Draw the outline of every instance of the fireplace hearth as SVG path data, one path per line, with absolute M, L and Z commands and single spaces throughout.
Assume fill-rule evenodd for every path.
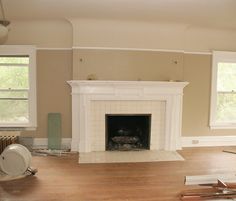
M 145 150 L 150 149 L 150 134 L 151 118 L 151 114 L 106 114 L 106 150 L 113 151 L 132 151 Z

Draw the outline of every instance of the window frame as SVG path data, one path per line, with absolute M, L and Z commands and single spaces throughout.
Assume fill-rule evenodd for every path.
M 29 82 L 28 101 L 29 121 L 28 123 L 9 123 L 5 124 L 0 122 L 0 130 L 16 130 L 20 129 L 31 130 L 35 130 L 37 126 L 37 106 L 36 85 L 36 50 L 35 46 L 25 45 L 3 45 L 1 46 L 0 47 L 0 55 L 3 56 L 20 56 L 25 55 L 29 56 Z
M 221 62 L 230 63 L 236 63 L 236 52 L 218 51 L 213 51 L 212 58 L 212 72 L 211 91 L 211 96 L 210 115 L 210 120 L 209 125 L 211 129 L 236 129 L 236 119 L 235 122 L 218 122 L 216 121 L 217 105 L 217 87 L 218 67 L 218 63 L 223 63 Z

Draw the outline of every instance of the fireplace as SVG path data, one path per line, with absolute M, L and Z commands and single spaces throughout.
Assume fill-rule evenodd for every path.
M 149 127 L 149 137 L 141 140 L 145 145 L 140 145 L 141 149 L 158 150 L 166 150 L 171 151 L 181 149 L 181 137 L 182 115 L 182 106 L 183 88 L 189 83 L 185 82 L 170 82 L 148 81 L 99 81 L 73 80 L 68 82 L 72 88 L 72 138 L 71 151 L 79 151 L 80 153 L 97 152 L 104 152 L 110 148 L 106 143 L 106 141 L 109 143 L 110 138 L 106 136 L 106 115 L 114 115 L 118 118 L 121 113 L 126 118 L 128 118 L 129 114 L 145 114 L 149 115 L 149 125 L 147 122 L 146 127 Z M 119 131 L 124 135 L 129 131 L 124 130 Z M 131 147 L 130 143 L 123 143 L 126 146 Z M 132 137 L 127 139 L 132 141 Z M 118 141 L 123 139 L 118 137 Z
M 127 151 L 146 150 L 150 149 L 150 134 L 151 114 L 106 114 L 106 121 L 105 119 L 106 127 L 106 150 L 115 151 L 115 150 L 120 151 Z

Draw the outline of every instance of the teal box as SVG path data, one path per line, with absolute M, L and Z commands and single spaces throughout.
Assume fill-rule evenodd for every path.
M 56 150 L 60 150 L 61 148 L 61 114 L 59 113 L 48 113 L 48 149 Z

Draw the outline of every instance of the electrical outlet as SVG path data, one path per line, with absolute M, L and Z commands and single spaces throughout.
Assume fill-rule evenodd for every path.
M 199 142 L 199 140 L 192 140 L 192 144 L 198 144 Z

